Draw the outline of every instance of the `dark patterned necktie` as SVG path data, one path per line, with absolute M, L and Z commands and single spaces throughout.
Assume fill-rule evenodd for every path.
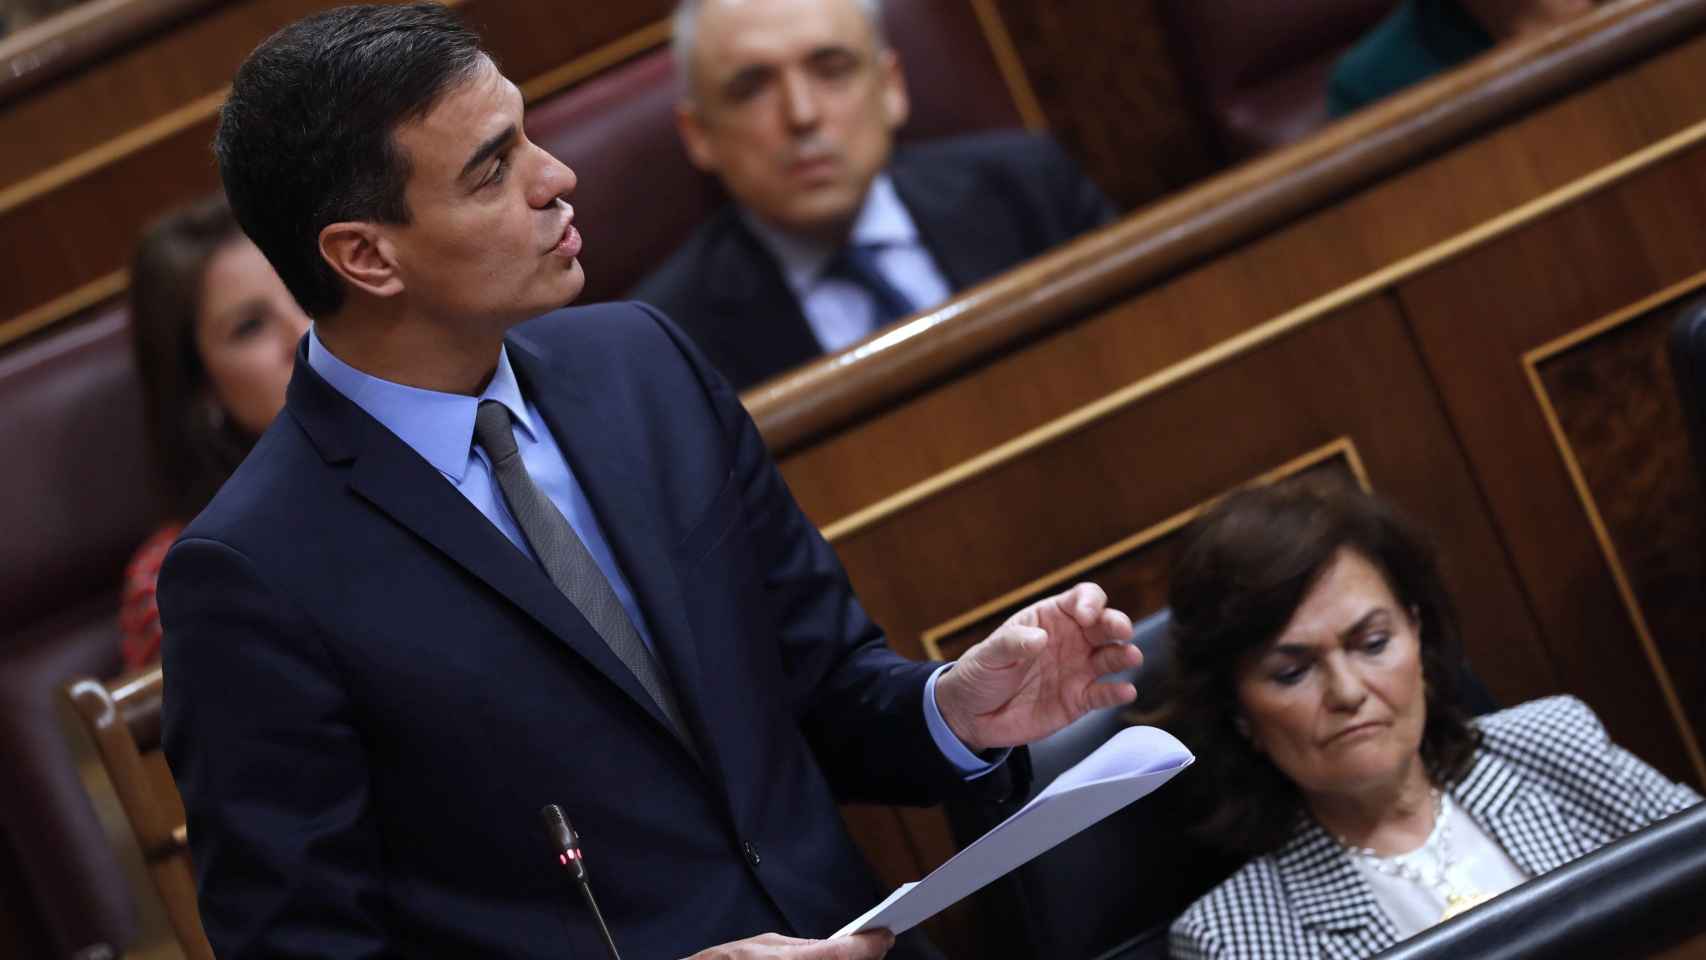
M 662 711 L 678 737 L 697 760 L 699 756 L 664 672 L 645 643 L 589 550 L 560 511 L 527 473 L 513 435 L 510 411 L 497 400 L 481 401 L 475 420 L 475 440 L 487 453 L 506 504 L 545 572 L 631 672 Z
M 874 326 L 881 327 L 910 314 L 916 309 L 907 296 L 892 284 L 882 272 L 877 262 L 877 255 L 881 248 L 876 245 L 849 244 L 826 268 L 823 276 L 846 280 L 860 287 L 872 299 Z

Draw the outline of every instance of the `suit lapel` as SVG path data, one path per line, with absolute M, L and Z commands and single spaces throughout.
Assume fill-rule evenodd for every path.
M 1024 244 L 1005 217 L 990 215 L 1006 207 L 974 202 L 971 179 L 962 171 L 945 171 L 903 150 L 890 166 L 890 177 L 931 255 L 945 275 L 955 293 L 995 275 L 1024 259 Z
M 576 375 L 512 339 L 508 343 L 510 358 L 525 394 L 539 409 L 589 501 L 625 578 L 636 594 L 659 659 L 693 728 L 692 733 L 702 751 L 714 751 L 714 738 L 708 736 L 700 686 L 701 672 L 698 650 L 683 611 L 682 588 L 670 543 L 658 523 L 652 471 L 661 467 L 641 462 L 632 452 L 642 445 L 617 443 L 616 438 L 636 436 L 644 430 L 622 405 L 580 388 Z
M 1369 956 L 1397 943 L 1397 931 L 1389 917 L 1379 908 L 1370 887 L 1338 843 L 1310 818 L 1299 832 L 1273 856 L 1296 917 L 1318 945 L 1320 956 L 1349 960 Z
M 739 214 L 731 210 L 701 268 L 706 271 L 707 312 L 712 318 L 710 333 L 718 345 L 707 351 L 742 382 L 756 382 L 801 365 L 822 354 L 822 348 L 805 317 L 801 305 L 786 282 L 779 265 L 740 218 Z
M 538 622 L 650 714 L 667 733 L 670 728 L 666 718 L 631 673 L 540 568 L 521 552 L 435 469 L 415 451 L 315 374 L 300 351 L 286 404 L 329 462 L 353 461 L 348 487 L 380 511 L 432 546 Z
M 1532 877 L 1541 875 L 1587 854 L 1590 850 L 1580 839 L 1549 794 L 1525 781 L 1516 770 L 1484 749 L 1479 752 L 1472 770 L 1452 792 L 1454 799 L 1499 843 L 1514 862 Z

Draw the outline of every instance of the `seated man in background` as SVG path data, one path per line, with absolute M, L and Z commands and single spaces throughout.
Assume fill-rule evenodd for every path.
M 1329 80 L 1328 106 L 1331 116 L 1342 116 L 1475 57 L 1501 42 L 1533 34 L 1591 10 L 1596 0 L 1404 0 L 1394 12 L 1373 29 L 1339 60 Z
M 879 0 L 683 0 L 675 15 L 675 54 L 684 89 L 677 124 L 693 164 L 720 177 L 735 202 L 703 225 L 682 249 L 637 287 L 632 296 L 658 306 L 685 329 L 738 390 L 847 345 L 904 315 L 936 305 L 955 293 L 1109 220 L 1114 212 L 1106 198 L 1049 139 L 1011 132 L 974 136 L 893 151 L 893 135 L 907 120 L 909 106 L 899 61 L 883 37 Z

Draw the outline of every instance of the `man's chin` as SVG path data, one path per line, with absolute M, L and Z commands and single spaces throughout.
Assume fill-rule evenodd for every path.
M 833 196 L 813 198 L 819 202 L 794 206 L 773 221 L 780 228 L 794 235 L 842 239 L 850 229 L 860 207 L 861 197 L 849 197 L 839 191 Z
M 549 304 L 538 312 L 542 313 L 568 306 L 581 296 L 585 285 L 584 271 L 577 257 L 569 262 L 568 268 L 558 280 L 556 289 Z

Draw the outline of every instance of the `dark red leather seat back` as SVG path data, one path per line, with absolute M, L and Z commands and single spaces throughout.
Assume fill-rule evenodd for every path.
M 674 130 L 673 109 L 676 98 L 674 67 L 669 51 L 658 48 L 530 107 L 526 121 L 529 138 L 574 168 L 580 183 L 572 200 L 587 249 L 581 258 L 588 278 L 582 301 L 619 298 L 674 250 L 725 199 L 718 184 L 691 166 Z M 886 29 L 907 74 L 913 109 L 902 139 L 923 139 L 1019 124 L 1021 118 L 972 6 L 963 0 L 890 0 L 885 5 Z
M 0 444 L 7 462 L 0 474 L 0 622 L 0 635 L 11 633 L 43 617 L 80 603 L 98 591 L 115 596 L 121 564 L 160 519 L 148 456 L 140 387 L 133 367 L 124 312 L 116 308 L 96 318 L 0 358 Z
M 117 604 L 123 564 L 160 519 L 124 310 L 115 308 L 0 357 L 0 585 L 0 749 L 6 786 L 0 793 L 0 845 L 17 866 L 0 870 L 0 877 L 19 877 L 26 889 L 0 891 L 27 936 L 47 941 L 48 955 L 65 956 L 102 943 L 122 948 L 136 927 L 130 892 L 77 773 L 59 723 L 59 688 L 79 676 L 112 676 L 119 667 Z
M 1287 144 L 1314 131 L 1326 122 L 1326 87 L 1337 58 L 1398 5 L 1394 0 L 1164 0 L 1163 5 L 1188 90 L 1194 90 L 1228 151 L 1237 158 Z

